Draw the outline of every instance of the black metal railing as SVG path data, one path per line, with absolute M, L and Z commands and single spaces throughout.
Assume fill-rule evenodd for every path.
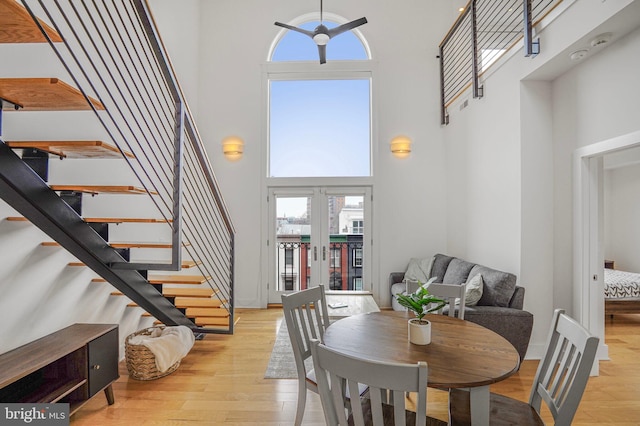
M 229 330 L 233 330 L 234 238 L 235 231 L 198 131 L 154 22 L 146 0 L 120 0 L 90 1 L 57 0 L 53 1 L 20 0 L 39 26 L 36 17 L 43 18 L 58 32 L 64 42 L 53 42 L 41 26 L 42 32 L 76 86 L 87 99 L 95 98 L 105 107 L 98 111 L 90 101 L 95 115 L 113 143 L 122 151 L 133 152 L 133 159 L 123 155 L 135 177 L 150 195 L 149 200 L 171 229 L 172 254 L 170 263 L 112 262 L 109 266 L 114 269 L 147 270 L 180 270 L 183 250 L 195 261 L 201 274 L 212 277 L 209 283 L 230 313 Z
M 347 241 L 330 241 L 328 250 L 325 254 L 329 275 L 326 287 L 331 290 L 362 290 L 363 268 L 363 248 L 362 235 L 354 234 L 352 235 L 339 235 L 338 239 L 347 239 Z M 290 235 L 285 236 L 278 236 L 277 249 L 277 275 L 279 291 L 295 291 L 305 289 L 310 285 L 312 259 L 314 255 L 308 242 L 297 236 L 298 240 L 294 240 Z M 321 252 L 316 256 L 324 256 Z
M 533 38 L 533 28 L 554 8 L 563 0 L 470 0 L 439 46 L 441 93 L 441 124 L 448 124 L 447 108 L 467 90 L 472 89 L 474 98 L 483 97 L 483 89 L 479 79 L 497 60 L 524 39 L 525 56 L 537 55 L 539 46 Z

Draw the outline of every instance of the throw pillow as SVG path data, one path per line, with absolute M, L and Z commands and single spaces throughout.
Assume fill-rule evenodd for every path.
M 430 271 L 430 277 L 438 277 L 435 281 L 437 283 L 442 283 L 446 272 L 450 262 L 454 259 L 454 257 L 448 256 L 441 254 L 436 254 L 433 259 L 433 263 L 432 267 Z
M 482 297 L 478 303 L 479 306 L 495 306 L 508 307 L 511 299 L 515 291 L 516 283 L 516 276 L 506 272 L 500 271 L 480 265 L 476 265 L 471 271 L 469 275 L 473 277 L 478 274 L 482 274 L 484 284 Z
M 432 268 L 433 257 L 429 258 L 411 258 L 404 276 L 404 280 L 415 281 L 420 281 L 421 283 L 425 283 L 429 280 L 430 276 L 431 266 Z
M 468 281 L 470 271 L 476 265 L 474 264 L 458 258 L 453 258 L 449 263 L 443 278 L 442 282 L 448 284 L 460 284 Z
M 475 306 L 482 297 L 484 282 L 481 274 L 477 274 L 467 282 L 465 292 L 465 306 Z M 456 300 L 456 304 L 460 304 L 458 300 Z

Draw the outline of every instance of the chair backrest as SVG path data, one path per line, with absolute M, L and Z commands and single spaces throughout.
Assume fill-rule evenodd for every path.
M 457 318 L 464 319 L 466 283 L 458 284 L 451 284 L 431 283 L 428 288 L 429 293 L 444 300 L 448 301 L 448 314 L 451 318 L 456 316 L 456 305 L 457 307 Z M 438 314 L 442 314 L 443 310 L 442 307 L 440 310 L 436 311 Z M 455 305 L 457 301 L 459 304 Z
M 412 364 L 387 363 L 358 358 L 331 349 L 314 339 L 311 346 L 318 387 L 327 425 L 348 425 L 348 411 L 352 416 L 354 426 L 369 424 L 380 426 L 387 424 L 406 425 L 405 392 L 416 392 L 418 395 L 416 399 L 415 425 L 426 426 L 427 384 L 427 364 L 423 362 Z M 358 395 L 359 386 L 367 385 L 369 389 L 368 398 L 349 398 L 347 410 L 345 407 L 345 395 Z M 389 405 L 385 404 L 389 395 Z M 393 406 L 392 418 L 390 411 Z
M 577 321 L 566 315 L 562 309 L 556 309 L 554 314 L 547 344 L 546 353 L 539 365 L 532 387 L 529 403 L 536 411 L 540 413 L 541 401 L 545 402 L 553 416 L 555 421 L 555 425 L 570 425 L 574 416 L 585 389 L 595 357 L 600 339 L 592 335 L 581 325 Z
M 297 370 L 300 377 L 306 376 L 305 360 L 311 357 L 310 343 L 311 339 L 318 339 L 322 341 L 326 328 L 330 325 L 324 286 L 321 284 L 315 287 L 293 293 L 281 295 L 284 316 L 292 346 Z

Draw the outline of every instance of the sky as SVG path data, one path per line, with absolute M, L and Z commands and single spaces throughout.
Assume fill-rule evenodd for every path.
M 366 176 L 370 176 L 370 79 L 315 80 L 271 80 L 270 85 L 270 153 L 269 176 L 274 177 Z M 317 46 L 309 36 L 289 30 L 276 47 L 272 61 L 298 60 L 318 61 Z M 332 38 L 327 45 L 327 61 L 342 59 L 368 59 L 363 45 L 351 31 Z M 309 22 L 300 27 L 313 30 L 320 22 Z M 335 27 L 335 23 L 324 22 L 327 27 Z

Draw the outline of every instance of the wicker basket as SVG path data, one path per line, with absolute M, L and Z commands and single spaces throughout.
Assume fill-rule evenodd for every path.
M 167 370 L 161 373 L 157 370 L 154 353 L 143 345 L 130 344 L 130 339 L 136 336 L 141 335 L 150 336 L 155 329 L 164 329 L 166 326 L 157 326 L 144 329 L 131 334 L 125 339 L 125 353 L 127 369 L 130 377 L 139 380 L 152 380 L 160 378 L 172 373 L 181 365 L 179 360 Z

